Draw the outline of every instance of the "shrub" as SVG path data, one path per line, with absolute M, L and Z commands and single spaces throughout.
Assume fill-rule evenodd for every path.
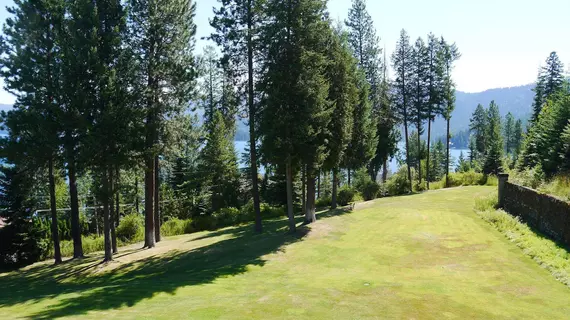
M 409 193 L 410 187 L 410 183 L 408 179 L 407 172 L 407 166 L 404 165 L 400 167 L 398 171 L 387 181 L 386 186 L 388 194 L 393 196 L 405 194 Z
M 322 197 L 318 199 L 317 199 L 315 204 L 316 208 L 326 208 L 331 206 L 331 197 Z
M 191 233 L 194 232 L 194 228 L 192 224 L 192 219 L 183 220 L 175 218 L 169 220 L 162 224 L 161 229 L 161 234 L 165 236 L 171 236 Z
M 364 199 L 364 200 L 368 201 L 371 200 L 376 199 L 379 193 L 381 188 L 379 184 L 373 181 L 369 181 L 364 184 L 363 189 L 361 192 Z
M 337 201 L 339 205 L 344 206 L 348 205 L 349 203 L 354 202 L 355 194 L 356 196 L 356 191 L 353 189 L 349 187 L 344 187 L 339 190 L 337 197 Z
M 266 203 L 260 203 L 260 209 L 262 218 L 274 218 L 286 216 L 286 210 L 282 207 L 273 207 Z M 240 214 L 240 222 L 249 222 L 255 220 L 255 216 L 253 206 L 253 201 L 251 200 L 245 205 L 241 207 Z
M 570 177 L 561 175 L 555 177 L 547 183 L 541 185 L 539 191 L 557 196 L 569 202 L 570 198 Z
M 228 208 L 223 208 L 219 210 L 212 215 L 217 222 L 217 226 L 227 226 L 237 224 L 243 221 L 242 213 L 236 208 L 230 207 Z
M 498 203 L 498 194 L 496 193 L 492 193 L 486 197 L 482 197 L 475 200 L 475 209 L 478 211 L 482 211 L 491 210 L 497 207 Z
M 130 242 L 135 241 L 144 237 L 144 224 L 142 216 L 137 213 L 132 213 L 123 217 L 118 226 L 116 230 L 116 234 L 118 239 L 123 242 Z
M 215 218 L 211 215 L 202 215 L 195 217 L 192 221 L 192 226 L 196 232 L 197 231 L 214 230 L 217 226 L 217 222 Z
M 510 173 L 509 180 L 517 184 L 536 189 L 543 183 L 545 179 L 545 175 L 540 164 L 530 169 L 526 169 L 521 171 L 515 171 Z
M 466 172 L 450 173 L 449 176 L 449 187 L 467 186 L 474 185 L 484 185 L 487 181 L 487 177 L 483 173 L 479 173 L 472 170 Z M 442 179 L 444 186 L 445 184 L 445 176 Z
M 91 236 L 82 236 L 82 241 L 83 253 L 86 254 L 104 250 L 104 236 L 89 235 Z M 65 257 L 73 256 L 73 240 L 64 240 L 60 242 L 60 248 L 62 256 Z M 53 247 L 51 247 L 49 253 L 49 257 L 53 259 Z
M 286 216 L 286 211 L 285 207 L 272 207 L 268 205 L 262 207 L 262 217 L 265 218 L 277 218 Z

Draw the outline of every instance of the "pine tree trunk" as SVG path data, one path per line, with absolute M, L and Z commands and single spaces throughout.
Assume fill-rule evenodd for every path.
M 317 188 L 316 190 L 317 194 L 317 199 L 320 198 L 321 190 L 321 173 L 319 170 L 317 177 Z
M 429 184 L 430 182 L 430 155 L 431 135 L 431 121 L 430 116 L 431 118 L 431 111 L 428 115 L 428 128 L 427 143 L 427 147 L 426 174 L 426 187 L 428 191 L 430 188 Z
M 315 208 L 315 198 L 316 192 L 315 188 L 316 184 L 315 170 L 309 166 L 307 166 L 306 173 L 307 183 L 306 181 L 307 187 L 307 195 L 305 215 L 305 223 L 308 224 L 312 223 L 316 221 Z
M 139 203 L 139 199 L 138 190 L 139 189 L 138 184 L 138 177 L 136 171 L 135 174 L 135 208 L 137 213 L 140 213 Z
M 388 182 L 387 181 L 388 171 L 388 161 L 389 160 L 385 159 L 383 164 L 382 181 L 384 183 Z
M 159 196 L 160 181 L 159 178 L 159 157 L 157 154 L 154 161 L 155 165 L 154 174 L 155 178 L 154 187 L 154 217 L 155 239 L 156 243 L 161 241 L 160 229 L 161 225 L 160 215 Z
M 409 186 L 409 190 L 410 194 L 413 190 L 412 189 L 412 181 L 411 170 L 409 152 L 409 146 L 408 127 L 407 122 L 406 115 L 404 115 L 404 122 L 405 140 L 406 156 L 406 160 L 408 175 Z
M 294 234 L 296 227 L 293 209 L 293 178 L 291 160 L 289 156 L 286 165 L 286 180 L 287 204 L 287 208 L 289 227 L 289 231 Z
M 351 170 L 349 167 L 347 170 L 347 181 L 349 188 L 351 185 Z
M 306 212 L 306 174 L 305 165 L 302 165 L 301 174 L 301 193 L 302 211 L 303 213 Z
M 253 70 L 254 66 L 253 59 L 253 39 L 252 41 L 253 25 L 252 0 L 248 0 L 247 7 L 248 11 L 247 14 L 247 34 L 248 68 L 248 110 L 249 124 L 250 146 L 250 170 L 252 185 L 252 193 L 255 217 L 254 232 L 261 233 L 263 229 L 260 207 L 260 199 L 258 183 L 257 156 L 255 132 L 255 120 L 254 87 L 254 77 Z
M 79 204 L 78 197 L 75 161 L 74 157 L 70 155 L 68 158 L 68 170 L 69 188 L 71 207 L 71 232 L 72 234 L 74 251 L 73 256 L 75 258 L 81 258 L 84 256 L 82 246 L 81 231 L 80 227 L 79 214 Z
M 55 264 L 58 264 L 62 262 L 59 236 L 57 214 L 57 210 L 55 190 L 54 163 L 52 159 L 50 159 L 48 164 L 49 168 L 49 192 L 50 200 L 51 222 L 51 228 L 52 238 L 54 245 L 54 256 Z
M 103 198 L 104 232 L 104 253 L 105 251 L 104 260 L 106 262 L 113 260 L 112 246 L 111 233 L 111 226 L 110 211 L 109 204 L 111 196 L 110 187 L 110 181 L 107 170 L 104 170 L 103 185 L 104 194 Z
M 421 160 L 422 156 L 421 155 L 421 137 L 420 133 L 421 129 L 421 125 L 418 124 L 418 140 L 417 138 L 418 146 L 418 171 L 419 181 L 419 185 L 421 185 L 422 179 Z
M 336 209 L 337 207 L 337 202 L 338 182 L 338 168 L 334 168 L 333 171 L 333 179 L 332 188 L 331 205 L 331 209 Z
M 446 179 L 445 186 L 448 187 L 449 185 L 449 163 L 450 157 L 449 159 L 450 139 L 450 117 L 448 117 L 447 120 L 447 139 L 446 152 L 447 150 L 446 157 Z
M 145 183 L 145 242 L 144 247 L 148 248 L 152 248 L 155 246 L 155 242 L 154 219 L 154 177 L 154 155 L 148 155 L 146 160 Z
M 113 197 L 115 190 L 114 185 L 114 181 L 113 170 L 109 168 L 109 197 L 110 201 L 109 208 L 109 215 L 110 223 L 109 221 L 111 237 L 112 250 L 113 254 L 118 253 L 117 241 L 115 223 L 115 209 L 113 203 Z
M 115 182 L 116 187 L 115 192 L 116 210 L 115 223 L 116 227 L 118 227 L 120 222 L 120 191 L 119 193 L 120 185 L 120 171 L 118 166 L 116 166 L 115 173 L 115 178 L 116 184 Z
M 98 238 L 101 234 L 100 233 L 99 225 L 98 214 L 97 203 L 95 197 L 93 199 L 94 212 L 95 218 L 95 225 L 96 231 Z

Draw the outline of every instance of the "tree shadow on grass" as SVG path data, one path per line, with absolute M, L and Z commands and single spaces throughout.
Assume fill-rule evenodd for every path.
M 167 253 L 123 264 L 109 271 L 86 274 L 101 265 L 100 256 L 94 256 L 81 260 L 72 261 L 56 266 L 45 264 L 36 266 L 0 277 L 0 287 L 4 289 L 0 293 L 0 308 L 22 303 L 34 303 L 53 298 L 58 299 L 58 295 L 74 293 L 78 294 L 56 300 L 53 305 L 27 318 L 34 319 L 48 319 L 85 314 L 90 311 L 115 309 L 125 306 L 132 306 L 144 299 L 150 298 L 159 293 L 174 293 L 180 287 L 210 283 L 220 277 L 236 275 L 246 272 L 248 265 L 264 266 L 264 255 L 280 251 L 287 245 L 302 240 L 311 229 L 303 226 L 294 234 L 286 234 L 287 224 L 286 220 L 272 220 L 264 222 L 264 234 L 255 234 L 250 224 L 211 232 L 212 237 L 225 236 L 220 241 L 188 251 L 171 250 Z M 347 213 L 338 209 L 319 216 L 324 217 Z M 132 253 L 128 251 L 123 254 Z

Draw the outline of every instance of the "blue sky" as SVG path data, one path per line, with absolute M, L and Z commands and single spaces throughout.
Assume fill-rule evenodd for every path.
M 419 36 L 425 37 L 429 32 L 443 36 L 449 41 L 456 42 L 462 54 L 462 58 L 458 62 L 453 75 L 459 91 L 477 92 L 492 88 L 517 86 L 533 82 L 536 77 L 538 69 L 551 51 L 557 51 L 567 70 L 570 65 L 570 0 L 564 0 L 416 0 L 367 0 L 368 10 L 373 18 L 377 33 L 381 40 L 381 47 L 385 47 L 389 56 L 394 48 L 401 29 L 405 27 L 413 41 Z M 198 38 L 209 35 L 211 31 L 208 20 L 212 15 L 212 7 L 219 5 L 216 0 L 198 0 L 196 20 L 198 31 Z M 351 4 L 351 0 L 329 0 L 329 11 L 332 18 L 344 20 Z M 7 15 L 5 7 L 13 4 L 11 0 L 0 0 L 0 20 L 4 21 Z M 12 103 L 14 99 L 10 94 L 0 89 L 0 103 Z M 200 52 L 206 41 L 198 40 L 196 52 Z

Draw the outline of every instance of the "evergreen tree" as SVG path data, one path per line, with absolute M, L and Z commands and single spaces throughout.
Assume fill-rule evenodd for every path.
M 381 76 L 381 61 L 380 57 L 382 50 L 377 46 L 380 40 L 376 35 L 376 31 L 371 17 L 366 8 L 366 0 L 352 0 L 352 7 L 349 9 L 348 18 L 345 23 L 348 28 L 348 41 L 358 62 L 359 66 L 364 73 L 367 81 L 370 87 L 369 92 L 371 102 L 376 115 L 380 110 L 380 86 L 382 81 Z
M 563 166 L 562 162 L 563 160 L 560 156 L 564 143 L 562 138 L 562 134 L 570 117 L 570 94 L 561 90 L 546 102 L 541 111 L 537 120 L 526 135 L 523 143 L 518 165 L 520 169 L 535 167 L 536 165 L 540 165 L 546 174 L 550 176 L 557 173 L 559 169 Z
M 330 118 L 330 104 L 327 100 L 328 86 L 325 73 L 327 64 L 326 53 L 326 43 L 330 33 L 329 22 L 324 19 L 326 12 L 326 2 L 319 0 L 283 1 L 278 0 L 268 0 L 267 5 L 268 23 L 262 33 L 263 43 L 267 43 L 261 87 L 265 95 L 261 112 L 260 130 L 262 135 L 262 153 L 266 161 L 285 167 L 287 183 L 287 203 L 290 231 L 295 231 L 295 223 L 293 215 L 293 183 L 294 171 L 299 168 L 301 163 L 307 166 L 307 176 L 308 202 L 305 219 L 309 222 L 314 220 L 314 187 L 316 170 L 326 155 L 324 139 Z
M 397 142 L 399 139 L 399 131 L 396 125 L 396 116 L 392 107 L 391 89 L 389 81 L 387 77 L 387 66 L 385 62 L 383 65 L 383 78 L 380 87 L 380 94 L 379 98 L 380 108 L 377 118 L 377 135 L 378 143 L 376 149 L 376 153 L 370 164 L 371 177 L 376 180 L 379 171 L 383 166 L 382 181 L 386 183 L 389 158 L 395 155 L 397 151 Z M 383 61 L 387 61 L 385 57 Z
M 532 108 L 532 115 L 531 120 L 533 123 L 537 121 L 541 110 L 545 102 L 544 85 L 544 80 L 542 74 L 543 70 L 540 68 L 535 87 L 533 90 L 535 94 L 533 101 Z
M 353 122 L 352 135 L 346 152 L 345 163 L 348 170 L 348 182 L 350 186 L 351 171 L 352 172 L 367 165 L 374 156 L 378 142 L 376 135 L 376 125 L 373 118 L 371 102 L 369 98 L 369 86 L 362 72 L 356 71 L 355 75 L 358 92 L 357 100 L 353 110 Z
M 510 112 L 506 114 L 505 120 L 505 124 L 503 128 L 504 137 L 504 148 L 507 155 L 509 155 L 514 151 L 515 145 L 515 121 L 513 116 Z
M 498 105 L 496 105 L 494 101 L 491 101 L 488 111 L 488 120 L 487 133 L 488 141 L 487 148 L 483 170 L 484 174 L 498 174 L 502 169 L 503 143 L 501 127 L 501 119 Z
M 443 78 L 442 91 L 442 100 L 444 103 L 444 109 L 443 116 L 447 123 L 447 131 L 446 138 L 447 136 L 446 166 L 446 187 L 449 183 L 450 151 L 449 152 L 451 135 L 450 130 L 450 124 L 452 113 L 455 107 L 455 85 L 452 79 L 451 73 L 453 69 L 455 61 L 459 59 L 461 56 L 455 43 L 449 44 L 441 37 L 440 46 L 440 55 Z
M 473 164 L 477 157 L 478 152 L 476 144 L 476 140 L 474 135 L 470 135 L 469 142 L 469 163 L 472 168 L 473 166 Z
M 428 36 L 427 48 L 426 49 L 427 53 L 428 77 L 428 94 L 429 96 L 427 104 L 426 117 L 428 122 L 427 145 L 428 150 L 431 150 L 431 125 L 437 115 L 443 114 L 442 104 L 442 76 L 443 72 L 441 63 L 441 59 L 438 59 L 440 47 L 438 39 L 431 32 Z M 427 189 L 429 189 L 430 176 L 430 168 L 431 164 L 430 159 L 430 153 L 428 153 L 426 163 Z
M 133 91 L 138 93 L 136 100 L 139 105 L 143 105 L 146 113 L 144 145 L 142 152 L 145 160 L 145 247 L 152 248 L 155 244 L 155 216 L 154 212 L 155 200 L 155 161 L 158 150 L 158 143 L 161 120 L 168 115 L 177 114 L 186 108 L 193 92 L 195 75 L 194 58 L 192 54 L 196 29 L 193 19 L 195 12 L 195 3 L 190 0 L 131 0 L 128 21 L 129 30 L 128 45 L 132 50 L 138 66 Z
M 54 250 L 55 263 L 61 263 L 55 195 L 55 167 L 61 143 L 60 108 L 63 103 L 60 78 L 62 73 L 61 67 L 58 62 L 61 57 L 61 47 L 64 13 L 64 4 L 60 1 L 18 1 L 15 6 L 7 9 L 13 16 L 6 20 L 0 48 L 0 71 L 5 81 L 6 89 L 16 96 L 15 110 L 7 114 L 3 114 L 3 121 L 9 132 L 13 154 L 19 157 L 25 157 L 27 163 L 32 163 L 31 168 L 48 167 L 48 171 L 51 217 L 51 227 Z M 81 248 L 81 243 L 76 242 L 73 248 Z M 82 255 L 81 251 L 76 254 Z
M 512 139 L 513 145 L 512 144 L 513 149 L 513 152 L 515 163 L 517 160 L 521 150 L 523 137 L 522 120 L 518 119 L 515 123 L 513 135 L 513 141 Z
M 564 79 L 564 67 L 556 52 L 551 52 L 546 61 L 546 65 L 542 67 L 539 73 L 536 86 L 534 90 L 535 92 L 535 96 L 533 104 L 533 112 L 532 121 L 534 122 L 537 120 L 544 103 L 563 87 Z
M 237 206 L 237 195 L 236 191 L 239 190 L 239 174 L 237 164 L 237 158 L 233 144 L 232 133 L 226 126 L 223 115 L 220 110 L 215 110 L 213 116 L 206 125 L 208 129 L 206 145 L 201 151 L 200 158 L 199 172 L 201 172 L 202 178 L 210 196 L 211 211 L 215 212 L 222 208 Z
M 324 163 L 323 169 L 332 171 L 333 179 L 332 187 L 331 208 L 335 209 L 337 205 L 337 193 L 339 168 L 347 150 L 346 149 L 351 141 L 353 126 L 353 110 L 358 97 L 358 91 L 356 85 L 356 62 L 349 50 L 344 31 L 340 29 L 336 29 L 330 43 L 328 57 L 331 62 L 328 67 L 327 72 L 327 76 L 330 82 L 329 93 L 329 99 L 334 106 L 334 110 L 329 124 L 327 142 L 328 155 Z
M 562 149 L 560 153 L 561 163 L 561 167 L 560 169 L 565 172 L 569 172 L 570 170 L 570 119 L 569 121 L 561 135 Z
M 249 171 L 255 216 L 255 231 L 261 233 L 262 229 L 257 167 L 258 163 L 257 156 L 256 116 L 257 112 L 255 84 L 255 75 L 254 62 L 259 60 L 260 53 L 259 30 L 264 20 L 263 1 L 255 0 L 220 0 L 222 7 L 214 10 L 215 16 L 211 23 L 216 32 L 211 37 L 221 48 L 225 59 L 227 59 L 233 67 L 233 74 L 238 81 L 239 90 L 247 85 L 247 110 L 249 129 Z M 247 77 L 240 76 L 247 73 Z
M 485 154 L 487 147 L 487 135 L 488 119 L 488 115 L 484 107 L 479 103 L 470 120 L 470 129 L 471 133 L 474 138 L 475 146 L 476 153 L 472 155 L 475 160 L 481 157 Z
M 431 156 L 430 158 L 432 170 L 430 171 L 430 175 L 429 179 L 432 181 L 437 181 L 441 179 L 445 173 L 446 158 L 445 153 L 445 148 L 444 144 L 442 140 L 438 140 L 432 147 L 431 152 L 430 150 Z
M 468 161 L 466 161 L 464 156 L 463 151 L 461 151 L 458 160 L 458 164 L 456 170 L 456 172 L 466 172 L 470 170 L 471 169 L 470 165 Z
M 369 148 L 374 148 L 374 157 L 368 159 L 371 161 L 364 163 L 369 165 L 369 173 L 374 181 L 377 177 L 379 169 L 387 159 L 389 155 L 394 153 L 394 148 L 393 117 L 390 106 L 389 97 L 389 88 L 384 76 L 382 80 L 382 72 L 385 72 L 385 60 L 384 67 L 381 59 L 382 49 L 379 48 L 378 44 L 380 40 L 376 33 L 371 16 L 366 10 L 366 0 L 353 0 L 351 8 L 349 10 L 348 19 L 344 22 L 348 28 L 348 32 L 349 36 L 348 41 L 355 57 L 357 58 L 359 66 L 364 72 L 366 80 L 369 85 L 369 94 L 372 112 L 371 120 L 375 125 L 375 136 L 374 140 L 377 141 L 377 145 Z
M 412 99 L 411 118 L 412 118 L 417 130 L 417 146 L 421 147 L 421 136 L 424 132 L 424 128 L 423 125 L 428 116 L 427 113 L 428 106 L 430 102 L 429 81 L 430 76 L 429 71 L 429 53 L 422 39 L 418 38 L 413 48 L 412 61 L 413 66 L 412 87 Z M 418 166 L 418 183 L 421 184 L 422 180 L 421 160 L 421 158 L 417 158 Z M 418 155 L 422 154 L 420 150 L 418 150 Z
M 34 217 L 34 210 L 39 204 L 34 195 L 34 186 L 37 175 L 16 163 L 11 163 L 0 166 L 0 216 L 6 224 L 0 230 L 0 269 L 18 267 L 38 261 L 45 256 L 48 246 L 48 233 L 49 227 L 45 227 L 38 221 L 38 217 Z
M 396 78 L 394 82 L 394 94 L 393 98 L 396 111 L 399 117 L 403 123 L 405 140 L 406 156 L 409 183 L 411 192 L 412 181 L 411 172 L 411 167 L 409 162 L 410 158 L 409 154 L 408 125 L 411 120 L 411 115 L 412 101 L 411 96 L 412 92 L 413 62 L 413 49 L 410 45 L 409 41 L 409 37 L 406 31 L 402 30 L 395 50 L 392 56 L 393 67 L 396 74 Z

